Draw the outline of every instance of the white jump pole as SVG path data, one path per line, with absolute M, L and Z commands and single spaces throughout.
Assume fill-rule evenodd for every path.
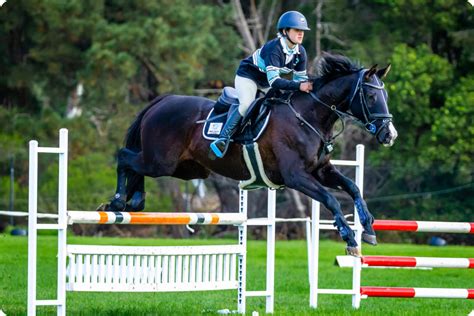
M 266 293 L 266 313 L 273 313 L 274 309 L 274 285 L 275 263 L 275 233 L 276 203 L 276 191 L 274 190 L 268 189 L 267 202 L 267 215 L 269 222 L 267 226 L 267 258 Z
M 312 283 L 311 279 L 312 277 L 312 250 L 311 231 L 312 227 L 311 222 L 311 218 L 306 218 L 305 223 L 306 231 L 307 251 L 308 274 L 308 280 L 310 288 L 310 292 Z
M 353 277 L 353 281 L 352 288 L 354 292 L 352 298 L 352 306 L 357 309 L 360 307 L 361 295 L 360 296 L 361 276 L 361 260 L 354 257 Z M 355 171 L 355 182 L 360 191 L 361 196 L 363 199 L 363 188 L 364 166 L 364 146 L 359 143 L 356 147 L 356 161 L 357 165 Z M 356 238 L 356 240 L 361 250 L 362 242 L 362 227 L 358 213 L 356 208 L 354 205 L 354 223 Z
M 29 142 L 29 195 L 28 199 L 29 209 L 28 236 L 28 304 L 27 311 L 28 315 L 36 315 L 36 284 L 37 280 L 36 275 L 37 269 L 36 265 L 37 249 L 37 230 L 36 226 L 37 222 L 37 180 L 38 158 L 38 142 L 34 140 Z
M 68 133 L 67 129 L 61 129 L 59 133 L 59 147 L 38 147 L 38 142 L 34 140 L 30 141 L 29 146 L 29 221 L 28 225 L 29 229 L 28 234 L 28 304 L 27 311 L 28 315 L 36 315 L 36 306 L 57 306 L 57 315 L 65 315 L 66 307 L 66 299 L 65 295 L 66 287 L 66 265 L 67 221 L 67 171 L 68 149 Z M 57 298 L 54 300 L 37 300 L 36 296 L 37 272 L 37 229 L 47 229 L 58 230 L 58 265 Z M 50 153 L 59 154 L 58 204 L 58 224 L 37 224 L 38 170 L 38 153 Z
M 347 294 L 352 295 L 352 306 L 359 309 L 361 297 L 360 293 L 361 271 L 361 263 L 359 258 L 353 258 L 353 280 L 352 289 L 319 289 L 318 281 L 319 263 L 319 229 L 334 229 L 333 225 L 324 225 L 320 219 L 320 203 L 312 200 L 311 250 L 309 254 L 311 258 L 310 263 L 310 308 L 317 308 L 318 300 L 318 294 Z M 364 146 L 360 144 L 356 146 L 356 161 L 338 160 L 331 160 L 332 165 L 352 166 L 356 168 L 355 177 L 355 182 L 363 196 L 364 157 Z M 360 248 L 361 242 L 362 229 L 357 211 L 354 206 L 354 226 L 352 227 L 355 233 L 355 236 Z
M 307 254 L 311 257 L 310 273 L 310 308 L 317 308 L 318 300 L 318 292 L 319 288 L 318 283 L 319 259 L 319 237 L 320 207 L 320 203 L 316 202 L 312 200 L 311 210 L 312 214 L 311 217 L 312 221 L 311 230 L 311 253 Z
M 274 309 L 274 283 L 275 249 L 275 234 L 276 212 L 276 191 L 274 190 L 268 189 L 267 202 L 267 211 L 268 213 L 266 218 L 248 219 L 246 224 L 253 226 L 267 226 L 267 250 L 266 285 L 265 290 L 255 290 L 245 291 L 245 297 L 265 297 L 266 301 L 266 313 L 273 313 Z M 238 312 L 241 312 L 240 308 Z
M 66 315 L 66 267 L 67 233 L 67 229 L 68 225 L 67 220 L 67 210 L 68 174 L 68 129 L 60 129 L 60 138 L 59 143 L 61 152 L 59 156 L 58 202 L 58 226 L 58 282 L 57 286 L 58 306 L 57 315 Z
M 247 225 L 239 225 L 238 228 L 238 239 L 239 245 L 243 246 L 245 250 L 244 253 L 238 256 L 238 312 L 245 315 L 246 309 L 246 282 L 247 274 L 246 276 L 247 248 Z M 247 218 L 247 208 L 248 192 L 243 190 L 239 190 L 239 213 L 244 214 Z

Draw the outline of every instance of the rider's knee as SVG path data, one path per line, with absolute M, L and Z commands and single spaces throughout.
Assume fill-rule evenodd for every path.
M 238 110 L 240 114 L 242 117 L 246 114 L 249 107 L 253 100 L 252 100 L 249 102 L 239 103 L 239 105 Z

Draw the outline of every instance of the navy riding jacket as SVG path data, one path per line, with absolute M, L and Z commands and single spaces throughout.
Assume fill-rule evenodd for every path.
M 268 42 L 262 47 L 256 50 L 252 55 L 241 61 L 237 71 L 237 75 L 243 77 L 248 78 L 254 81 L 259 85 L 263 87 L 270 87 L 285 90 L 299 90 L 300 82 L 308 80 L 306 69 L 307 63 L 307 57 L 306 52 L 303 46 L 297 44 L 293 49 L 289 48 L 284 38 L 280 36 Z M 280 77 L 281 74 L 287 74 L 293 72 L 293 80 L 287 80 Z

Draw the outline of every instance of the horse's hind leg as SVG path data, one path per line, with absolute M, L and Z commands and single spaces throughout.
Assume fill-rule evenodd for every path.
M 139 153 L 134 152 L 126 148 L 121 148 L 118 153 L 117 174 L 117 183 L 116 192 L 108 208 L 109 211 L 140 211 L 144 209 L 145 205 L 144 176 L 147 172 L 146 168 L 142 168 L 143 164 L 140 161 Z M 126 203 L 130 200 L 130 205 Z
M 129 169 L 127 179 L 127 201 L 130 201 L 129 204 L 131 211 L 140 211 L 144 210 L 145 206 L 145 197 L 146 195 L 144 185 L 144 176 L 137 173 Z
M 316 178 L 325 186 L 335 189 L 341 189 L 348 193 L 352 198 L 358 213 L 360 222 L 364 229 L 362 233 L 362 240 L 367 243 L 373 245 L 377 244 L 375 231 L 372 226 L 374 219 L 361 195 L 360 191 L 356 184 L 350 179 L 339 172 L 332 164 L 328 163 L 327 165 L 317 171 Z
M 116 192 L 113 199 L 110 202 L 106 209 L 108 211 L 125 211 L 126 207 L 126 198 L 125 200 L 126 193 L 126 189 L 127 171 L 124 165 L 120 161 L 119 157 L 117 165 L 117 181 Z

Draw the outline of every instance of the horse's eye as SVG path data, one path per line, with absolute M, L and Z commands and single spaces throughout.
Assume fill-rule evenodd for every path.
M 375 93 L 372 93 L 368 94 L 368 100 L 369 105 L 373 105 L 376 101 L 377 97 Z

